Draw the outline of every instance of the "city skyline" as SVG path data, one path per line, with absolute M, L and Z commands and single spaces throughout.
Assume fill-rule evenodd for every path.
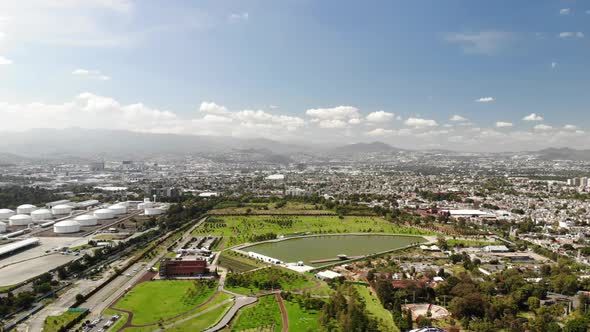
M 382 141 L 398 147 L 422 149 L 437 148 L 471 151 L 514 151 L 559 146 L 590 148 L 588 101 L 584 94 L 588 81 L 588 32 L 590 3 L 563 1 L 474 3 L 465 1 L 434 2 L 422 1 L 401 3 L 379 2 L 371 6 L 349 2 L 284 1 L 276 4 L 257 1 L 225 2 L 176 2 L 166 7 L 158 2 L 144 3 L 128 0 L 50 1 L 37 0 L 23 4 L 0 4 L 0 115 L 5 119 L 0 126 L 1 131 L 19 131 L 36 128 L 101 128 L 163 133 L 267 138 L 282 141 L 340 143 Z

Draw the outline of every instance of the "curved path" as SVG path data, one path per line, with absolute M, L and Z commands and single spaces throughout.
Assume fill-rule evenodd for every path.
M 279 305 L 281 311 L 282 319 L 282 332 L 288 332 L 289 328 L 288 323 L 288 317 L 286 309 L 284 305 L 283 300 L 279 292 L 275 292 L 275 297 Z

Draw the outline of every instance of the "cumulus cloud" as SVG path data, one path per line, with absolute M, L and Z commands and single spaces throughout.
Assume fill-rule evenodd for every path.
M 563 126 L 563 129 L 566 130 L 577 130 L 578 128 L 577 126 L 569 124 L 567 124 Z
M 331 108 L 324 108 L 308 109 L 305 114 L 312 118 L 310 122 L 317 123 L 320 128 L 346 128 L 350 125 L 355 125 L 361 123 L 361 118 L 358 108 L 351 106 L 338 106 Z
M 526 121 L 542 121 L 545 119 L 540 115 L 535 114 L 537 113 L 532 113 L 528 115 L 522 118 L 524 119 L 521 120 Z
M 110 80 L 110 77 L 101 73 L 99 70 L 83 69 L 80 68 L 73 71 L 72 72 L 73 75 L 86 78 L 105 81 Z
M 476 98 L 475 102 L 486 103 L 490 102 L 494 102 L 495 100 L 495 98 L 493 97 L 482 97 L 477 99 Z
M 476 33 L 457 33 L 447 34 L 444 39 L 448 42 L 458 44 L 463 48 L 464 52 L 468 53 L 485 54 L 493 54 L 505 47 L 513 40 L 513 36 L 511 33 L 499 31 L 484 31 Z
M 375 123 L 381 123 L 390 121 L 394 118 L 395 114 L 389 112 L 381 111 L 376 111 L 378 112 L 373 112 L 367 115 L 366 119 L 368 122 Z
M 495 126 L 499 128 L 502 128 L 513 127 L 513 123 L 509 122 L 500 121 L 496 122 Z
M 464 117 L 459 115 L 454 115 L 450 117 L 449 120 L 455 122 L 463 122 L 468 120 Z
M 0 56 L 0 65 L 8 65 L 13 64 L 13 61 L 2 56 Z
M 560 9 L 559 13 L 561 14 L 559 15 L 569 15 L 571 13 L 571 9 L 569 8 L 562 8 L 564 9 Z
M 572 38 L 584 38 L 585 36 L 583 32 L 577 31 L 579 32 L 563 32 L 559 33 L 558 37 L 563 39 Z
M 381 128 L 377 128 L 375 129 L 370 131 L 366 133 L 367 136 L 374 137 L 382 137 L 390 135 L 394 132 L 394 130 Z
M 410 117 L 405 122 L 406 125 L 417 129 L 424 128 L 434 127 L 438 126 L 438 124 L 435 120 L 429 119 Z
M 226 107 L 217 104 L 213 102 L 209 102 L 205 101 L 200 104 L 199 111 L 204 113 L 222 115 L 228 114 L 228 111 Z
M 553 127 L 549 125 L 541 124 L 539 124 L 535 126 L 534 127 L 535 130 L 539 130 L 544 131 L 553 129 Z

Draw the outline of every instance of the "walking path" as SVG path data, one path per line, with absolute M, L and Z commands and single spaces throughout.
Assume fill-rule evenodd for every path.
M 288 323 L 288 317 L 286 309 L 284 305 L 283 300 L 279 292 L 275 292 L 275 297 L 279 305 L 281 311 L 282 319 L 282 332 L 288 332 L 289 328 Z

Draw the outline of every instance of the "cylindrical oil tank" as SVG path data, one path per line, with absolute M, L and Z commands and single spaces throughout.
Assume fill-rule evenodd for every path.
M 57 205 L 52 208 L 52 213 L 55 215 L 65 215 L 70 214 L 72 210 L 72 206 L 63 204 L 59 204 L 61 205 Z
M 110 210 L 116 215 L 124 214 L 127 212 L 127 208 L 123 205 L 116 204 L 109 207 L 107 208 Z
M 79 232 L 80 230 L 80 224 L 76 221 L 69 219 L 70 220 L 65 220 L 54 224 L 54 233 L 62 234 Z
M 7 227 L 6 223 L 2 222 L 0 222 L 0 233 L 3 233 L 7 231 Z
M 11 216 L 15 215 L 15 212 L 13 210 L 7 209 L 0 209 L 0 220 L 8 220 Z
M 94 214 L 99 220 L 110 219 L 114 218 L 114 216 L 115 216 L 113 211 L 109 209 L 99 209 L 94 212 Z
M 11 216 L 9 219 L 9 224 L 12 226 L 26 226 L 33 222 L 32 218 L 30 215 L 22 214 L 16 214 L 18 215 Z
M 41 209 L 31 212 L 31 214 L 32 220 L 35 222 L 43 221 L 52 219 L 52 215 L 53 216 L 50 210 L 46 209 Z
M 94 215 L 87 214 L 85 215 L 81 215 L 74 218 L 74 220 L 80 224 L 80 226 L 92 226 L 97 225 L 98 217 L 97 217 Z
M 17 207 L 17 214 L 30 214 L 38 208 L 34 205 L 30 204 L 24 204 Z
M 149 216 L 160 215 L 164 213 L 164 212 L 162 209 L 158 208 L 146 208 L 144 211 L 144 215 Z
M 139 203 L 137 208 L 139 209 L 137 210 L 144 210 L 142 209 L 152 208 L 154 206 L 153 202 L 151 202 L 147 201 L 149 202 Z

